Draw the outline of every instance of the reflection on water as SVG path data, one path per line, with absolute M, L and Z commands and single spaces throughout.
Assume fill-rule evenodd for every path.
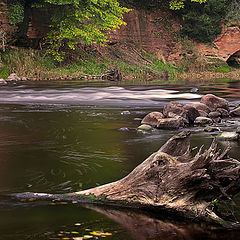
M 28 191 L 64 193 L 89 188 L 119 179 L 126 175 L 135 167 L 153 152 L 157 150 L 176 131 L 155 130 L 149 133 L 140 133 L 136 131 L 142 117 L 151 111 L 160 110 L 166 101 L 177 99 L 186 102 L 197 101 L 201 94 L 212 89 L 200 89 L 199 94 L 188 93 L 191 87 L 181 86 L 176 89 L 155 87 L 115 87 L 93 88 L 88 87 L 76 88 L 47 88 L 42 86 L 33 88 L 29 87 L 0 88 L 0 193 L 7 193 Z M 78 231 L 81 236 L 88 233 L 84 229 L 108 231 L 113 233 L 110 239 L 238 239 L 238 234 L 233 232 L 226 238 L 226 234 L 198 225 L 174 223 L 144 214 L 145 213 L 122 211 L 114 209 L 73 206 L 54 206 L 25 203 L 18 203 L 0 199 L 0 239 L 7 239 L 11 240 L 20 239 L 62 239 L 56 235 L 62 230 L 66 232 Z M 209 133 L 204 133 L 201 128 L 193 128 L 192 146 L 199 146 L 203 144 L 207 147 L 212 140 L 213 135 Z M 232 143 L 231 155 L 239 159 L 239 142 Z M 223 128 L 233 130 L 240 122 L 236 120 L 233 124 L 230 123 Z M 237 97 L 230 100 L 235 104 L 240 101 Z M 121 113 L 127 110 L 131 113 L 126 115 Z M 127 128 L 129 131 L 118 131 L 122 128 Z M 76 229 L 75 222 L 82 224 Z M 225 142 L 220 142 L 220 146 L 224 148 Z

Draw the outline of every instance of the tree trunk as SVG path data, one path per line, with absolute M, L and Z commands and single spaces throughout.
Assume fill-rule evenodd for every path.
M 214 199 L 231 199 L 232 196 L 239 192 L 240 188 L 239 179 L 240 162 L 226 156 L 230 148 L 228 147 L 222 152 L 217 150 L 217 144 L 215 138 L 209 149 L 202 151 L 202 146 L 194 158 L 191 155 L 192 150 L 190 146 L 190 132 L 184 131 L 170 138 L 158 151 L 154 153 L 132 171 L 129 175 L 118 181 L 87 190 L 62 195 L 33 193 L 15 194 L 14 197 L 23 198 L 50 199 L 59 199 L 69 201 L 88 202 L 104 204 L 115 204 L 127 207 L 149 208 L 155 211 L 162 210 L 190 218 L 217 222 L 221 224 L 225 223 L 221 218 L 214 213 Z

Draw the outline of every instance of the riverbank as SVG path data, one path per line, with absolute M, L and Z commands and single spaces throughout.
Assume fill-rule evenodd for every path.
M 0 78 L 7 79 L 10 74 L 14 73 L 22 79 L 27 80 L 94 80 L 98 81 L 102 80 L 102 76 L 108 72 L 108 71 L 117 67 L 120 71 L 124 80 L 135 80 L 139 83 L 143 81 L 152 81 L 158 79 L 163 82 L 168 81 L 187 80 L 194 81 L 199 80 L 222 79 L 240 79 L 240 70 L 235 69 L 222 62 L 213 65 L 207 64 L 203 67 L 203 71 L 197 71 L 186 66 L 185 62 L 178 66 L 168 63 L 163 59 L 157 57 L 141 49 L 134 48 L 131 46 L 118 47 L 116 48 L 109 48 L 103 53 L 99 52 L 83 51 L 79 50 L 70 57 L 62 64 L 57 64 L 53 62 L 53 60 L 42 51 L 38 50 L 12 47 L 5 52 L 0 52 Z

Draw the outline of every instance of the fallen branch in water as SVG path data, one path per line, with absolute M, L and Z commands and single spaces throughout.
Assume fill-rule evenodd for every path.
M 217 144 L 215 138 L 208 150 L 203 151 L 201 147 L 197 154 L 193 158 L 191 155 L 192 150 L 190 144 L 190 132 L 184 131 L 174 136 L 165 143 L 158 151 L 154 153 L 132 171 L 129 175 L 118 181 L 87 190 L 66 194 L 56 194 L 24 193 L 11 195 L 16 198 L 31 198 L 36 199 L 70 201 L 92 203 L 108 205 L 116 205 L 128 207 L 147 208 L 158 210 L 163 210 L 189 218 L 200 220 L 210 221 L 224 225 L 226 223 L 219 216 L 214 213 L 214 205 L 213 200 L 218 199 L 230 199 L 239 192 L 240 188 L 239 179 L 240 162 L 226 156 L 230 148 L 228 147 L 222 152 L 217 150 Z

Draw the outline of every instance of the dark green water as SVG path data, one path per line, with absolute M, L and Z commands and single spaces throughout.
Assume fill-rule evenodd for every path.
M 29 191 L 34 192 L 65 193 L 89 188 L 119 179 L 126 175 L 154 151 L 158 150 L 165 141 L 176 132 L 155 130 L 151 133 L 142 134 L 136 131 L 142 117 L 151 111 L 160 110 L 166 102 L 177 99 L 184 102 L 198 101 L 203 93 L 213 92 L 225 97 L 235 106 L 240 100 L 240 86 L 239 81 L 227 84 L 199 85 L 200 92 L 196 94 L 188 92 L 193 86 L 183 85 L 176 86 L 126 87 L 89 87 L 74 85 L 46 84 L 5 87 L 0 89 L 0 192 L 4 194 Z M 11 240 L 20 239 L 79 239 L 85 235 L 89 235 L 88 229 L 113 233 L 105 239 L 162 239 L 166 240 L 177 239 L 240 239 L 240 232 L 215 229 L 203 224 L 195 224 L 149 213 L 90 206 L 68 205 L 49 205 L 49 203 L 23 202 L 11 201 L 3 197 L 0 201 L 0 239 L 7 239 Z M 193 146 L 209 145 L 213 136 L 204 132 L 196 127 L 192 135 L 192 142 Z M 240 160 L 239 152 L 240 148 L 239 143 L 232 143 L 231 155 Z M 239 118 L 233 124 L 229 123 L 223 129 L 234 129 L 239 123 Z M 220 146 L 224 146 L 226 142 L 219 142 Z M 130 131 L 120 131 L 124 127 Z

